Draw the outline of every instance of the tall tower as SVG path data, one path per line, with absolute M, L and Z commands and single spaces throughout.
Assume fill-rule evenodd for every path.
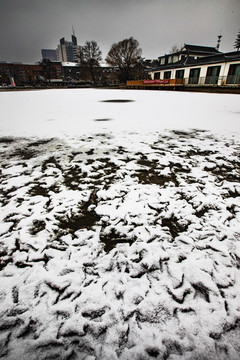
M 72 24 L 72 35 L 73 33 L 72 38 L 72 42 L 74 46 L 77 46 L 77 37 L 76 39 L 74 28 Z
M 78 45 L 77 44 L 77 39 L 75 35 L 74 29 L 72 26 L 73 33 L 72 37 L 71 35 L 72 41 L 66 41 L 65 38 L 61 38 L 60 40 L 60 44 L 58 45 L 57 50 L 58 60 L 61 62 L 79 62 L 80 56 L 80 51 L 81 47 Z

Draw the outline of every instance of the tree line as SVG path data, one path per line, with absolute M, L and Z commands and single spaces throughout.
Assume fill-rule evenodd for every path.
M 128 38 L 113 44 L 110 49 L 105 60 L 108 65 L 117 69 L 119 73 L 119 80 L 124 82 L 133 77 L 143 66 L 142 50 L 139 45 L 138 41 L 132 37 Z M 79 60 L 80 66 L 85 66 L 89 69 L 92 79 L 94 83 L 96 82 L 95 73 L 95 69 L 100 66 L 100 62 L 102 61 L 102 52 L 99 47 L 96 41 L 86 41 L 85 45 L 81 49 Z
M 142 78 L 144 69 L 142 54 L 142 51 L 137 40 L 132 37 L 130 37 L 112 45 L 105 60 L 107 64 L 111 67 L 113 72 L 118 75 L 118 80 L 121 82 L 125 82 L 130 79 Z M 80 69 L 81 77 L 85 78 L 90 76 L 94 84 L 99 83 L 99 74 L 100 64 L 103 59 L 102 56 L 102 52 L 96 41 L 92 40 L 93 41 L 86 41 L 82 47 L 78 56 L 78 61 Z M 43 75 L 46 79 L 50 79 L 53 69 L 51 60 L 44 59 L 39 63 L 42 67 L 42 71 Z

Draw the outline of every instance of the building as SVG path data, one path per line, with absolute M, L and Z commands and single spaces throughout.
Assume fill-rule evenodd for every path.
M 204 57 L 209 56 L 215 55 L 220 53 L 217 49 L 213 47 L 203 46 L 196 45 L 184 44 L 184 46 L 180 51 L 173 53 L 170 54 L 166 54 L 158 58 L 158 62 L 160 66 L 163 65 L 171 64 L 180 62 L 182 63 L 185 61 L 196 60 Z
M 4 63 L 0 63 L 0 86 L 5 85 L 13 85 L 20 86 L 31 85 L 35 85 L 42 82 L 46 82 L 52 80 L 62 80 L 62 68 L 61 63 L 52 63 L 51 61 L 49 65 L 47 62 L 47 66 L 43 65 L 30 65 L 24 64 Z
M 81 80 L 80 79 L 80 73 L 79 64 L 74 62 L 62 62 L 61 65 L 62 65 L 63 81 L 69 82 L 73 82 Z
M 240 86 L 240 52 L 238 51 L 226 53 L 220 53 L 217 49 L 203 46 L 189 45 L 185 45 L 183 49 L 177 53 L 165 55 L 158 58 L 159 62 L 158 65 L 147 70 L 149 79 L 136 82 L 128 82 L 127 87 L 160 87 L 171 87 L 175 88 L 180 87 L 207 86 L 232 87 L 236 87 Z
M 45 60 L 49 60 L 53 62 L 56 62 L 57 60 L 57 51 L 53 49 L 41 49 L 42 59 Z
M 72 35 L 72 41 L 66 41 L 64 37 L 60 39 L 60 43 L 57 48 L 57 53 L 58 61 L 63 62 L 79 62 L 80 55 L 80 51 L 81 47 L 78 45 L 77 44 L 77 39 L 75 35 Z

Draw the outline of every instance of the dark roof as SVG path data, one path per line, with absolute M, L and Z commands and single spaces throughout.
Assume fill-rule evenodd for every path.
M 220 54 L 221 52 L 217 49 L 215 47 L 203 46 L 187 44 L 184 44 L 184 45 L 181 50 L 173 53 L 163 55 L 158 57 L 158 59 L 160 58 L 177 55 L 183 54 L 183 55 L 191 53 L 191 55 L 203 55 Z
M 214 55 L 206 56 L 196 59 L 190 57 L 190 58 L 180 60 L 177 62 L 159 66 L 151 69 L 153 71 L 168 70 L 166 69 L 182 68 L 192 66 L 202 65 L 207 64 L 211 65 L 212 64 L 225 62 L 232 61 L 240 61 L 240 51 L 236 51 L 234 52 L 224 53 L 220 53 L 220 52 Z
M 184 44 L 184 48 L 185 48 L 190 51 L 195 52 L 213 53 L 220 53 L 219 50 L 214 47 L 204 46 L 194 45 L 188 44 Z

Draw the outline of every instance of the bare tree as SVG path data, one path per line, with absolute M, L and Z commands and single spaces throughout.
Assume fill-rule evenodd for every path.
M 80 65 L 86 66 L 89 69 L 93 82 L 96 83 L 95 71 L 95 68 L 99 66 L 102 59 L 102 53 L 96 41 L 86 41 L 85 45 L 82 48 L 80 54 Z
M 240 48 L 240 47 L 240 28 L 234 44 L 234 49 L 235 47 L 238 52 Z
M 55 77 L 56 77 L 56 70 L 54 66 L 50 60 L 48 59 L 42 59 L 39 63 L 40 66 L 41 64 L 41 74 L 45 79 L 49 84 L 50 82 L 50 80 Z
M 106 62 L 113 67 L 117 67 L 120 71 L 121 76 L 121 80 L 124 81 L 128 80 L 133 72 L 133 70 L 140 66 L 142 62 L 142 50 L 139 46 L 138 41 L 132 37 L 128 38 L 130 39 L 125 39 L 117 43 L 114 43 L 111 48 L 107 55 Z
M 179 47 L 176 43 L 175 45 L 173 45 L 171 49 L 169 51 L 170 54 L 178 52 L 181 50 L 182 46 Z

